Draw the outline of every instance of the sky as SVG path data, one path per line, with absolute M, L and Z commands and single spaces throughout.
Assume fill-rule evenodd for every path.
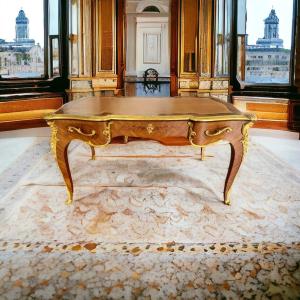
M 249 36 L 249 44 L 255 44 L 257 39 L 264 37 L 264 25 L 263 21 L 269 14 L 273 6 L 277 14 L 280 20 L 279 29 L 279 35 L 284 41 L 284 48 L 291 48 L 291 32 L 292 22 L 293 0 L 247 0 L 247 32 Z M 18 15 L 18 11 L 22 8 L 29 19 L 29 36 L 34 39 L 42 45 L 44 44 L 43 37 L 44 32 L 43 21 L 43 0 L 0 0 L 0 38 L 4 39 L 7 41 L 12 41 L 15 37 L 15 19 Z
M 20 9 L 23 9 L 27 18 L 29 18 L 29 38 L 35 39 L 35 41 L 43 46 L 44 44 L 44 30 L 43 21 L 44 17 L 43 12 L 43 0 L 0 0 L 0 38 L 9 41 L 13 41 L 15 38 L 15 20 L 17 16 Z
M 293 14 L 293 0 L 247 0 L 247 23 L 248 43 L 251 44 L 255 44 L 257 39 L 264 37 L 264 20 L 269 16 L 272 6 L 276 11 L 276 13 L 279 19 L 279 37 L 284 40 L 284 47 L 290 49 L 291 47 L 292 22 Z

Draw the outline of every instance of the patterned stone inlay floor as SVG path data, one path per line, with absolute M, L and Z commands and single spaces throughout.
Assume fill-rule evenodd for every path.
M 124 244 L 121 252 L 118 247 L 105 248 L 105 251 L 90 251 L 83 245 L 70 245 L 71 249 L 56 251 L 58 246 L 29 247 L 25 249 L 17 244 L 14 250 L 3 250 L 3 244 L 0 253 L 0 285 L 1 299 L 175 299 L 297 299 L 300 295 L 300 272 L 299 263 L 300 259 L 299 244 L 285 245 L 281 244 L 257 245 L 251 249 L 242 245 L 226 245 L 237 252 L 216 253 L 216 248 L 223 245 L 191 245 L 187 247 L 189 251 L 182 251 L 173 244 L 163 246 L 151 245 L 156 251 L 137 251 L 127 245 L 125 250 Z M 199 249 L 207 249 L 201 253 Z

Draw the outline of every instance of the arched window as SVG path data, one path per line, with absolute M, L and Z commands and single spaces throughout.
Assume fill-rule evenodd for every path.
M 155 6 L 148 6 L 142 11 L 145 12 L 156 12 L 160 13 L 160 10 Z

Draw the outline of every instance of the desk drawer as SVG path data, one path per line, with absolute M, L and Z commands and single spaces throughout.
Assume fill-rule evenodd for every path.
M 182 137 L 187 138 L 188 134 L 188 121 L 113 121 L 111 127 L 112 137 L 123 136 L 133 137 L 147 139 L 155 139 L 159 140 L 163 138 Z
M 199 145 L 205 145 L 209 144 L 214 143 L 221 140 L 232 140 L 237 136 L 241 136 L 241 122 L 233 121 L 226 121 L 224 122 L 190 122 L 191 129 L 194 133 L 192 134 L 192 138 L 193 142 Z
M 58 134 L 71 139 L 77 139 L 96 145 L 101 145 L 106 143 L 109 139 L 109 131 L 107 127 L 108 126 L 108 122 L 85 121 L 75 120 L 59 120 L 55 122 L 60 122 Z

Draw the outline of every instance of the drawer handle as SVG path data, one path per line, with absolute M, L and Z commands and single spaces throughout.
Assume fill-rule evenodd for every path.
M 112 137 L 111 130 L 111 126 L 113 122 L 112 123 L 111 121 L 106 124 L 104 129 L 102 133 L 106 138 L 106 142 L 103 144 L 99 145 L 92 143 L 94 142 L 89 141 L 88 144 L 92 147 L 104 147 L 108 145 L 109 144 L 110 144 Z
M 81 135 L 89 137 L 92 137 L 96 135 L 96 131 L 94 130 L 93 129 L 91 133 L 85 133 L 80 129 L 82 128 L 78 128 L 70 126 L 69 128 L 68 126 L 68 130 L 70 133 L 74 133 L 74 131 Z
M 230 127 L 225 127 L 227 128 L 219 129 L 218 129 L 214 131 L 207 130 L 205 131 L 205 135 L 209 137 L 215 137 L 220 135 L 224 133 L 228 133 L 232 132 L 232 128 Z
M 153 133 L 154 129 L 155 129 L 152 124 L 148 124 L 147 128 L 146 128 L 149 135 Z
M 188 122 L 188 128 L 189 126 L 188 134 L 188 138 L 192 146 L 197 147 L 203 148 L 201 147 L 203 146 L 195 144 L 193 141 L 194 137 L 197 135 L 195 131 L 193 129 L 193 124 L 192 122 Z

